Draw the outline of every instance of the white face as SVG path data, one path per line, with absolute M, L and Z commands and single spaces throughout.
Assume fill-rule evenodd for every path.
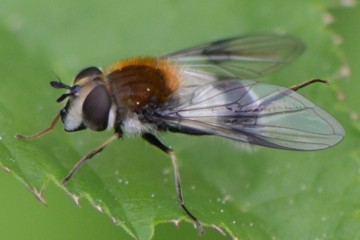
M 82 114 L 82 109 L 83 101 L 75 99 L 70 103 L 72 104 L 67 105 L 65 105 L 69 107 L 65 107 L 61 112 L 62 120 L 64 124 L 64 129 L 69 132 L 84 129 L 83 119 Z

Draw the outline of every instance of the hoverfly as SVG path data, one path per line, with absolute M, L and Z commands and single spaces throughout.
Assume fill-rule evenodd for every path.
M 216 41 L 196 47 L 158 57 L 136 58 L 120 61 L 107 68 L 88 67 L 78 73 L 72 85 L 67 85 L 59 81 L 51 81 L 51 86 L 58 89 L 64 89 L 68 92 L 58 97 L 57 102 L 68 99 L 67 103 L 56 116 L 48 128 L 31 136 L 17 135 L 18 138 L 28 140 L 39 138 L 53 130 L 60 118 L 64 124 L 65 131 L 72 132 L 88 128 L 95 131 L 114 130 L 114 134 L 109 139 L 79 160 L 64 179 L 63 184 L 67 183 L 81 167 L 86 162 L 125 134 L 136 134 L 168 155 L 171 159 L 174 173 L 177 196 L 180 206 L 192 220 L 201 233 L 203 231 L 201 223 L 187 207 L 184 202 L 177 160 L 173 150 L 158 138 L 157 132 L 166 131 L 196 135 L 215 135 L 234 140 L 274 148 L 292 150 L 316 150 L 330 147 L 341 141 L 345 134 L 343 127 L 330 115 L 300 95 L 296 91 L 312 83 L 325 81 L 316 79 L 288 88 L 256 81 L 255 79 L 280 69 L 298 57 L 305 49 L 304 44 L 296 38 L 272 34 L 260 34 L 256 35 L 248 35 Z

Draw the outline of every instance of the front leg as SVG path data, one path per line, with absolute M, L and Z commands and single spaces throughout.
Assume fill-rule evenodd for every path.
M 62 180 L 62 184 L 66 185 L 69 181 L 84 164 L 93 157 L 99 153 L 116 140 L 118 140 L 122 136 L 121 132 L 117 131 L 115 131 L 114 135 L 113 135 L 107 140 L 102 144 L 92 151 L 86 155 L 75 164 L 72 169 L 66 177 Z

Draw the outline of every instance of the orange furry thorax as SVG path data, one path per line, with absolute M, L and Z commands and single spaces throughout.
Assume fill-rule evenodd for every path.
M 177 91 L 180 86 L 180 71 L 178 66 L 165 59 L 147 58 L 134 58 L 118 62 L 105 69 L 104 73 L 111 89 L 110 90 L 115 101 L 119 107 L 126 108 L 133 111 L 139 111 L 144 106 L 150 103 L 158 105 L 163 103 L 167 100 Z

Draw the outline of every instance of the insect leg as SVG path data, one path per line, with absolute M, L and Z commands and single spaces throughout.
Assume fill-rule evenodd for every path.
M 326 80 L 316 79 L 312 79 L 314 80 L 310 80 L 297 85 L 295 85 L 289 88 L 292 89 L 294 91 L 296 91 L 307 86 L 318 82 L 327 84 L 328 82 Z
M 58 113 L 55 117 L 51 123 L 49 127 L 39 132 L 32 135 L 28 135 L 16 134 L 15 137 L 22 140 L 32 140 L 40 138 L 53 130 L 58 122 L 60 118 L 60 113 Z
M 62 184 L 67 184 L 68 182 L 85 163 L 97 154 L 99 153 L 116 140 L 118 140 L 122 136 L 121 132 L 116 131 L 111 137 L 102 144 L 92 151 L 86 155 L 75 164 L 67 176 L 62 180 Z
M 198 219 L 194 216 L 186 206 L 184 200 L 182 190 L 180 175 L 179 169 L 176 156 L 174 150 L 168 146 L 166 145 L 154 135 L 150 133 L 146 133 L 141 136 L 146 140 L 146 141 L 162 150 L 164 152 L 169 156 L 172 162 L 174 174 L 175 181 L 175 185 L 177 194 L 178 201 L 181 207 L 185 212 L 192 220 L 202 236 L 204 232 L 202 225 Z

